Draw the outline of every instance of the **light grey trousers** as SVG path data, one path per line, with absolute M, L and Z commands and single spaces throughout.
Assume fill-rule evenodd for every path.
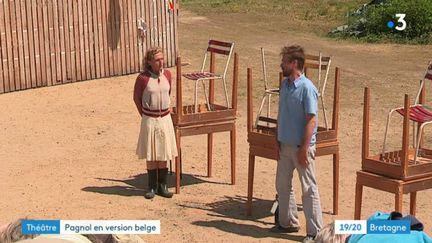
M 315 236 L 322 227 L 323 226 L 322 213 L 319 194 L 315 176 L 315 153 L 316 149 L 315 145 L 309 147 L 307 159 L 309 164 L 306 168 L 299 164 L 297 155 L 298 147 L 281 143 L 280 152 L 280 158 L 277 165 L 276 182 L 276 188 L 278 196 L 279 208 L 279 223 L 282 227 L 299 226 L 298 213 L 294 192 L 292 188 L 292 181 L 294 169 L 297 169 L 301 184 L 303 209 L 306 220 L 306 229 L 307 235 Z

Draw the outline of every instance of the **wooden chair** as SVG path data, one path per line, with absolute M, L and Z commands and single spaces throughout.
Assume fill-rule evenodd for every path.
M 318 56 L 314 55 L 306 54 L 305 57 L 306 58 L 304 68 L 305 75 L 308 76 L 308 70 L 316 70 L 317 74 L 316 81 L 317 79 L 316 86 L 318 90 L 318 94 L 321 102 L 325 125 L 326 130 L 329 127 L 328 122 L 327 111 L 325 101 L 325 95 L 326 87 L 330 69 L 331 61 L 331 56 L 323 56 L 321 52 L 319 52 Z M 263 48 L 261 48 L 262 65 L 264 85 L 265 90 L 261 102 L 257 115 L 255 123 L 255 126 L 257 126 L 259 122 L 259 117 L 261 117 L 262 112 L 264 105 L 267 99 L 267 117 L 270 117 L 271 103 L 271 99 L 272 95 L 279 95 L 279 88 L 270 88 L 268 84 L 265 57 L 265 53 Z
M 247 98 L 248 102 L 247 125 L 249 149 L 248 183 L 248 197 L 246 207 L 247 215 L 252 215 L 252 209 L 253 187 L 254 179 L 255 157 L 257 156 L 273 160 L 277 160 L 278 146 L 276 135 L 276 126 L 277 120 L 269 117 L 259 117 L 259 121 L 264 122 L 264 125 L 253 126 L 253 114 L 252 71 L 249 67 L 247 73 Z M 335 73 L 335 80 L 333 102 L 332 127 L 329 129 L 319 126 L 318 128 L 316 149 L 316 156 L 333 155 L 333 214 L 338 214 L 338 199 L 339 177 L 339 145 L 337 137 L 338 131 L 339 107 L 339 68 L 336 68 Z M 282 79 L 282 75 L 280 75 L 280 79 Z
M 395 210 L 402 213 L 403 194 L 410 193 L 410 213 L 414 215 L 416 211 L 416 192 L 427 189 L 432 188 L 432 150 L 424 149 L 423 157 L 419 158 L 418 163 L 414 163 L 414 149 L 409 148 L 409 112 L 404 113 L 402 144 L 402 150 L 387 152 L 372 156 L 369 155 L 369 137 L 370 97 L 370 91 L 365 87 L 364 96 L 363 131 L 362 140 L 362 170 L 357 172 L 354 218 L 359 220 L 361 216 L 362 194 L 363 186 L 367 186 L 376 189 L 389 192 L 395 194 Z M 405 94 L 404 109 L 410 111 L 409 96 Z
M 430 61 L 427 67 L 423 78 L 420 82 L 419 90 L 418 90 L 415 101 L 413 106 L 410 106 L 409 113 L 409 119 L 414 122 L 413 127 L 413 143 L 416 149 L 414 159 L 414 163 L 417 163 L 417 156 L 418 156 L 421 144 L 423 131 L 424 127 L 432 123 L 432 109 L 426 106 L 425 105 L 425 95 L 424 97 L 425 89 L 425 82 L 428 80 L 432 81 L 432 61 Z M 386 151 L 386 144 L 390 121 L 392 114 L 396 112 L 403 116 L 406 112 L 406 109 L 404 107 L 400 107 L 390 110 L 388 115 L 385 132 L 383 146 L 383 153 L 387 152 Z M 415 123 L 418 123 L 417 135 L 415 129 Z
M 231 172 L 231 184 L 235 185 L 235 173 L 236 131 L 235 122 L 237 110 L 238 71 L 238 55 L 234 54 L 234 67 L 232 95 L 232 106 L 228 107 L 220 105 L 214 103 L 214 87 L 213 80 L 210 80 L 209 97 L 209 103 L 214 107 L 211 111 L 206 105 L 196 104 L 183 106 L 182 93 L 182 87 L 181 58 L 177 57 L 176 104 L 171 114 L 176 135 L 177 144 L 179 155 L 176 159 L 175 169 L 176 175 L 176 193 L 180 193 L 181 153 L 181 137 L 186 136 L 191 136 L 203 134 L 208 134 L 208 149 L 207 153 L 208 157 L 208 170 L 207 175 L 210 177 L 212 173 L 212 157 L 213 133 L 230 131 Z
M 226 107 L 230 106 L 226 84 L 226 75 L 234 46 L 234 43 L 220 41 L 214 40 L 209 40 L 207 48 L 205 52 L 204 57 L 200 71 L 196 72 L 188 73 L 182 75 L 187 79 L 195 81 L 195 88 L 194 103 L 195 113 L 198 112 L 198 85 L 200 81 L 203 86 L 204 93 L 208 110 L 212 109 L 208 98 L 206 90 L 204 80 L 215 80 L 219 79 L 223 81 L 223 86 L 226 102 Z M 227 56 L 223 73 L 219 74 L 214 72 L 214 54 L 221 54 L 219 55 Z M 210 72 L 204 71 L 206 64 L 207 59 L 209 52 L 211 57 L 210 64 Z

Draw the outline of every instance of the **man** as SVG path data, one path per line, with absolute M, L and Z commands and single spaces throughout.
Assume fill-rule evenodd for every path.
M 322 214 L 317 185 L 315 177 L 315 147 L 317 127 L 318 122 L 317 115 L 317 103 L 318 93 L 313 83 L 302 74 L 305 58 L 304 49 L 299 46 L 288 46 L 283 48 L 281 53 L 282 59 L 281 66 L 285 79 L 282 83 L 280 89 L 280 100 L 279 105 L 277 138 L 279 143 L 279 158 L 277 167 L 276 182 L 276 189 L 278 194 L 279 208 L 279 224 L 271 229 L 272 232 L 298 232 L 300 228 L 296 203 L 292 186 L 293 170 L 297 169 L 301 183 L 303 208 L 306 220 L 306 229 L 307 235 L 303 242 L 314 242 L 314 238 L 322 227 Z

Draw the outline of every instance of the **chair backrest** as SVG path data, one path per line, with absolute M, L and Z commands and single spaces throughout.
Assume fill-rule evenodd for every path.
M 310 69 L 314 69 L 318 70 L 318 81 L 317 86 L 319 94 L 324 93 L 324 92 L 330 69 L 331 61 L 331 57 L 329 56 L 323 56 L 321 52 L 320 51 L 318 56 L 314 55 L 306 54 L 305 57 L 305 62 L 304 66 L 305 70 Z
M 415 103 L 414 103 L 415 105 L 418 104 L 420 98 L 420 94 L 422 90 L 424 85 L 425 85 L 425 81 L 428 80 L 432 81 L 432 59 L 428 64 L 426 69 L 425 74 L 422 80 L 420 80 L 420 86 L 416 96 Z
M 233 51 L 234 45 L 234 43 L 221 41 L 215 40 L 209 40 L 208 45 L 208 46 L 205 53 L 204 58 L 201 69 L 201 72 L 203 72 L 205 67 L 207 57 L 208 53 L 214 53 L 222 55 L 227 56 L 226 62 L 224 70 L 223 77 L 225 78 L 228 68 L 231 56 Z

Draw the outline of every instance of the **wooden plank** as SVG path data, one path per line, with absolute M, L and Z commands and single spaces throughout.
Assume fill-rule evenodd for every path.
M 93 3 L 97 1 L 88 0 L 87 3 L 87 15 L 88 23 L 87 21 L 88 27 L 88 48 L 89 54 L 88 52 L 89 60 L 89 65 L 88 69 L 91 80 L 96 78 L 96 70 L 98 69 L 96 64 L 95 47 L 95 38 L 94 25 L 96 21 L 95 17 L 92 10 L 92 4 Z
M 83 78 L 81 66 L 81 42 L 80 44 L 81 36 L 81 31 L 80 20 L 79 18 L 81 10 L 80 9 L 79 0 L 73 0 L 72 2 L 73 14 L 74 38 L 74 45 L 75 53 L 74 51 L 75 63 L 76 81 L 84 80 L 83 79 Z
M 4 35 L 3 42 L 5 43 L 4 48 L 5 48 L 5 52 L 3 56 L 3 64 L 5 76 L 5 90 L 6 92 L 15 91 L 15 86 L 13 80 L 14 77 L 13 72 L 13 62 L 11 40 L 11 28 L 10 19 L 9 4 L 10 0 L 4 0 L 3 4 L 4 14 Z
M 130 11 L 131 15 L 130 32 L 131 33 L 129 37 L 131 40 L 131 55 L 132 53 L 131 62 L 131 72 L 134 73 L 138 72 L 138 61 L 137 63 L 138 57 L 138 41 L 137 20 L 137 9 L 136 0 L 131 0 L 131 4 Z
M 94 40 L 94 49 L 95 61 L 96 69 L 95 67 L 96 74 L 96 78 L 101 78 L 102 76 L 101 72 L 102 68 L 101 53 L 101 43 L 103 40 L 101 37 L 101 25 L 102 21 L 101 17 L 100 0 L 96 1 L 91 1 L 92 3 L 93 26 Z
M 163 1 L 161 1 L 156 0 L 156 4 L 157 22 L 157 46 L 163 49 L 162 36 L 162 22 L 161 24 L 162 19 L 161 8 L 162 10 L 161 3 Z
M 52 37 L 51 37 L 54 43 L 54 56 L 55 62 L 54 60 L 55 66 L 55 84 L 59 84 L 63 81 L 61 71 L 62 71 L 61 62 L 60 40 L 60 34 L 59 13 L 59 6 L 60 8 L 58 1 L 60 0 L 53 0 L 53 10 L 52 8 L 53 14 L 53 19 L 54 33 Z
M 169 59 L 168 54 L 167 32 L 167 9 L 168 11 L 167 4 L 167 0 L 162 0 L 161 2 L 161 6 L 160 10 L 161 14 L 161 24 L 162 42 L 162 48 L 163 46 L 165 64 L 163 65 L 167 66 L 166 63 L 167 65 L 166 61 Z
M 109 74 L 109 70 L 108 72 L 109 66 L 108 55 L 107 48 L 108 50 L 107 31 L 106 3 L 106 0 L 101 0 L 99 5 L 98 8 L 100 12 L 99 14 L 100 16 L 100 25 L 99 34 L 100 44 L 101 66 L 101 76 L 106 78 Z
M 64 20 L 66 28 L 65 37 L 66 66 L 67 82 L 75 82 L 78 78 L 78 69 L 77 69 L 79 61 L 79 54 L 78 50 L 79 46 L 78 40 L 79 30 L 78 25 L 78 21 L 77 2 L 74 0 L 62 0 L 67 2 L 67 8 L 66 10 L 68 14 L 64 14 Z M 70 39 L 66 39 L 68 35 Z
M 140 71 L 144 70 L 144 60 L 145 52 L 150 44 L 150 27 L 149 23 L 150 19 L 149 10 L 149 0 L 142 0 L 144 1 L 137 0 L 141 2 L 141 14 L 140 16 L 145 19 L 144 20 L 147 26 L 147 30 L 143 40 L 142 39 L 140 47 L 138 51 L 139 53 L 139 57 Z
M 12 48 L 12 55 L 10 61 L 12 62 L 13 78 L 13 79 L 10 86 L 14 88 L 14 90 L 20 90 L 20 82 L 19 63 L 17 33 L 16 12 L 15 1 L 10 1 L 9 4 L 9 10 L 11 34 L 11 41 L 9 44 Z
M 62 8 L 63 14 L 62 12 L 63 18 L 63 26 L 65 42 L 65 52 L 66 64 L 65 63 L 66 70 L 66 80 L 64 80 L 65 83 L 69 83 L 73 80 L 72 76 L 71 63 L 72 63 L 71 56 L 71 42 L 69 38 L 70 38 L 70 24 L 71 20 L 69 17 L 68 6 L 70 1 L 68 0 L 67 0 L 63 2 Z
M 84 34 L 85 30 L 84 29 L 84 24 L 83 9 L 85 5 L 83 5 L 83 1 L 78 0 L 78 24 L 79 32 L 78 39 L 75 39 L 75 43 L 79 43 L 79 63 L 80 65 L 78 69 L 79 69 L 81 74 L 81 79 L 79 80 L 83 80 L 87 79 L 86 71 L 85 56 Z
M 133 73 L 135 72 L 135 68 L 134 62 L 135 64 L 135 58 L 134 45 L 136 38 L 136 22 L 133 17 L 134 9 L 133 10 L 135 0 L 128 0 L 128 11 L 127 9 L 128 17 L 128 26 L 127 24 L 128 30 L 128 34 L 126 37 L 128 44 L 127 58 L 128 62 L 128 75 L 129 73 Z
M 22 5 L 22 0 L 17 0 L 15 1 L 16 11 L 17 32 L 18 44 L 17 48 L 18 50 L 18 67 L 20 80 L 18 80 L 18 83 L 20 83 L 20 89 L 22 90 L 27 88 L 26 82 L 25 61 L 25 57 L 24 53 L 26 46 L 24 46 L 23 41 L 24 43 L 24 38 L 23 36 L 25 32 L 26 34 L 26 29 L 23 25 L 23 16 L 24 18 L 26 17 L 22 15 L 22 8 L 21 3 Z
M 11 8 L 13 8 L 12 3 L 12 1 L 5 1 L 5 11 L 6 17 L 5 15 L 6 33 L 6 40 L 8 56 L 8 60 L 9 68 L 8 70 L 9 74 L 9 85 L 10 91 L 14 91 L 16 90 L 15 83 L 14 62 L 13 49 L 14 40 L 13 42 L 13 33 L 14 29 L 12 25 L 13 18 L 13 14 L 12 13 Z
M 46 2 L 41 2 L 43 3 L 38 4 L 38 21 L 40 25 L 39 30 L 40 42 L 41 64 L 41 70 L 43 78 L 42 81 L 42 86 L 45 86 L 44 87 L 49 85 L 51 81 L 51 76 L 49 58 L 49 43 L 48 28 L 47 17 L 46 6 Z
M 132 34 L 130 30 L 131 24 L 131 14 L 130 10 L 131 0 L 125 0 L 124 3 L 125 3 L 125 7 L 123 11 L 125 18 L 123 23 L 124 25 L 124 30 L 125 50 L 125 61 L 126 66 L 125 73 L 127 74 L 131 73 L 131 63 L 132 59 L 131 46 L 131 42 Z
M 173 53 L 172 50 L 172 13 L 173 13 L 169 8 L 169 0 L 166 0 L 166 5 L 167 3 L 166 10 L 166 27 L 167 45 L 167 57 L 166 64 L 168 67 L 172 66 Z
M 192 136 L 196 135 L 213 133 L 220 132 L 231 131 L 233 128 L 234 124 L 235 123 L 232 122 L 228 123 L 210 125 L 204 125 L 181 128 L 180 131 L 181 136 Z
M 258 156 L 264 158 L 275 160 L 277 160 L 277 151 L 276 151 L 273 149 L 271 149 L 259 146 L 250 146 L 249 150 L 249 154 L 252 155 Z
M 66 63 L 66 48 L 65 44 L 66 38 L 65 36 L 66 28 L 64 24 L 64 16 L 63 12 L 64 4 L 65 6 L 67 0 L 58 0 L 58 7 L 57 11 L 58 11 L 59 31 L 60 51 L 59 55 L 60 53 L 61 73 L 61 82 L 63 83 L 67 82 L 67 76 L 66 72 L 67 68 Z
M 122 74 L 123 66 L 123 61 L 124 61 L 122 57 L 123 46 L 122 37 L 123 37 L 121 31 L 123 30 L 122 25 L 122 7 L 120 3 L 120 2 L 115 1 L 114 5 L 115 5 L 114 11 L 115 27 L 114 36 L 115 38 L 116 58 L 117 63 L 116 68 L 116 75 L 120 75 Z
M 46 1 L 43 8 L 44 20 L 44 30 L 45 42 L 46 62 L 48 75 L 48 86 L 55 85 L 56 83 L 55 61 L 55 57 L 54 38 L 55 40 L 54 31 L 54 26 L 52 12 L 52 1 Z
M 107 40 L 108 46 L 109 66 L 109 76 L 113 76 L 115 73 L 114 67 L 116 66 L 117 62 L 117 58 L 115 58 L 115 54 L 114 50 L 115 48 L 113 43 L 114 43 L 114 29 L 115 24 L 114 13 L 113 7 L 110 6 L 113 5 L 112 0 L 107 0 L 106 5 L 106 12 L 108 21 L 107 28 Z
M 122 66 L 122 70 L 121 74 L 124 75 L 127 73 L 128 58 L 127 57 L 127 50 L 128 46 L 127 41 L 128 38 L 126 37 L 127 33 L 127 17 L 128 19 L 127 12 L 127 0 L 123 0 L 121 6 L 121 15 L 119 16 L 121 19 L 121 42 L 122 42 L 121 46 Z
M 6 42 L 5 21 L 4 0 L 0 0 L 0 70 L 1 68 L 0 77 L 0 93 L 4 93 L 9 91 L 9 87 L 8 80 L 9 80 L 8 75 L 7 54 L 7 49 L 6 51 L 7 46 Z M 6 89 L 6 84 L 7 82 L 8 89 Z
M 30 86 L 28 86 L 28 88 L 32 88 L 37 87 L 37 71 L 36 67 L 35 38 L 35 28 L 38 28 L 34 25 L 35 23 L 34 18 L 32 12 L 32 5 L 35 5 L 30 1 L 25 1 L 25 9 L 27 21 L 27 28 L 28 26 L 27 32 L 29 47 L 29 60 L 30 65 L 28 70 L 25 71 L 29 72 L 31 81 L 30 82 Z
M 24 59 L 24 64 L 23 69 L 25 77 L 25 85 L 26 89 L 31 88 L 31 78 L 30 63 L 29 44 L 28 35 L 29 31 L 29 27 L 27 19 L 26 5 L 26 1 L 24 0 L 20 0 L 21 4 L 20 8 L 21 14 L 22 34 L 23 41 L 22 43 L 23 47 L 22 47 Z
M 177 50 L 175 45 L 177 40 L 176 39 L 176 21 L 177 9 L 176 11 L 177 5 L 176 0 L 173 0 L 173 3 L 175 7 L 171 15 L 171 21 L 170 25 L 171 29 L 171 46 L 173 58 L 177 55 Z M 175 58 L 171 61 L 173 62 L 172 65 L 175 65 Z
M 179 2 L 178 0 L 174 0 L 175 11 L 174 18 L 174 40 L 175 52 L 175 56 L 177 56 L 179 55 L 178 50 L 179 52 L 178 45 L 178 22 L 179 6 Z
M 42 78 L 43 78 L 41 70 L 41 62 L 40 43 L 39 45 L 40 39 L 40 26 L 38 22 L 38 9 L 37 4 L 31 3 L 31 7 L 33 26 L 34 46 L 35 63 L 36 83 L 36 87 L 41 87 L 42 85 Z
M 45 43 L 44 33 L 45 29 L 43 11 L 43 7 L 44 3 L 39 3 L 41 4 L 36 4 L 37 21 L 38 25 L 39 46 L 40 66 L 41 80 L 40 85 L 44 87 L 45 86 L 47 86 L 47 71 L 46 62 Z
M 89 32 L 88 28 L 89 24 L 88 19 L 87 5 L 89 1 L 87 0 L 81 0 L 82 2 L 82 10 L 81 8 L 82 14 L 82 18 L 83 48 L 83 52 L 84 58 L 81 64 L 82 66 L 83 80 L 87 80 L 91 78 L 90 70 L 90 66 L 89 45 Z

